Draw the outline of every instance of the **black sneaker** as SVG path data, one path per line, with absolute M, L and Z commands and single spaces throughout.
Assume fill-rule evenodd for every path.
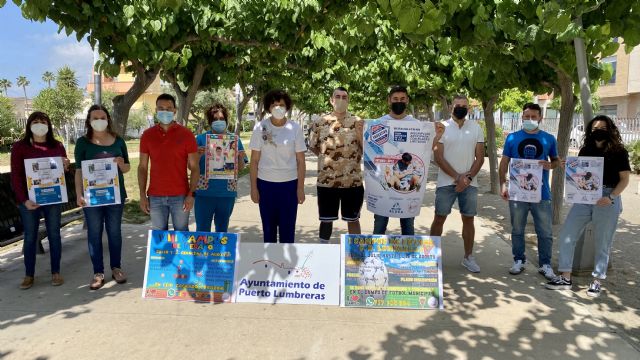
M 552 280 L 548 282 L 545 286 L 547 289 L 554 290 L 571 290 L 572 286 L 572 281 L 567 279 L 564 276 L 561 275 L 557 276 Z
M 599 297 L 601 292 L 601 285 L 599 281 L 600 280 L 594 279 L 590 284 L 590 285 L 587 291 L 587 295 L 591 297 Z

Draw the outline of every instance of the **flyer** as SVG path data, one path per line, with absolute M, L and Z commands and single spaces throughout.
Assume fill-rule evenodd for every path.
M 147 298 L 193 301 L 214 303 L 231 302 L 233 290 L 237 245 L 240 238 L 240 234 L 228 233 L 185 232 L 150 230 L 148 234 L 147 254 L 143 286 L 142 297 Z
M 40 205 L 48 205 L 68 202 L 67 191 L 62 157 L 45 157 L 47 158 L 24 159 L 26 178 L 27 182 L 28 196 L 30 200 Z
M 237 163 L 237 150 L 238 146 L 237 135 L 233 134 L 207 134 L 205 171 L 207 179 L 237 179 L 238 164 Z
M 432 153 L 431 146 L 435 132 L 434 123 L 411 120 L 383 120 L 379 119 L 365 121 L 364 138 L 364 175 L 366 194 L 367 209 L 376 214 L 389 217 L 403 218 L 419 216 L 425 191 L 425 185 Z
M 109 158 L 82 161 L 81 165 L 83 178 L 83 189 L 84 197 L 88 207 L 92 207 L 116 204 L 121 204 L 119 176 L 118 178 L 118 167 L 113 157 Z
M 341 250 L 342 271 L 341 306 L 352 307 L 419 309 L 443 309 L 443 294 L 441 248 L 440 237 L 380 235 L 342 235 Z
M 511 158 L 509 165 L 509 200 L 533 203 L 537 203 L 541 202 L 543 167 L 538 160 L 528 159 L 515 159 Z
M 567 157 L 565 168 L 565 199 L 566 203 L 594 204 L 602 197 L 604 157 Z

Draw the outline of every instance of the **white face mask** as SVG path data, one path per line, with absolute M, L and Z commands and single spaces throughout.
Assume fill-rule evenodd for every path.
M 37 136 L 43 136 L 47 134 L 48 132 L 48 125 L 46 124 L 38 123 L 34 123 L 32 124 L 31 124 L 30 128 L 33 134 Z
M 528 131 L 533 131 L 538 128 L 539 124 L 539 121 L 534 120 L 530 119 L 523 119 L 523 128 Z
M 285 118 L 287 112 L 286 107 L 280 106 L 275 106 L 271 111 L 272 117 L 276 119 L 281 119 Z
M 93 119 L 95 120 L 91 120 L 90 123 L 91 127 L 96 131 L 101 132 L 108 128 L 108 121 L 103 119 Z

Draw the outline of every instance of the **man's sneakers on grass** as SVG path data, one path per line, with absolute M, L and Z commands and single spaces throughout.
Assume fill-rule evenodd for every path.
M 544 276 L 547 280 L 553 280 L 556 276 L 550 264 L 544 264 L 539 268 L 538 272 Z
M 522 273 L 523 270 L 524 272 L 526 261 L 520 260 L 515 260 L 512 266 L 509 271 L 510 274 L 515 275 Z
M 474 256 L 470 255 L 467 257 L 463 258 L 462 262 L 462 266 L 463 266 L 469 271 L 474 273 L 478 273 L 480 272 L 480 268 L 476 261 Z
M 588 290 L 587 291 L 587 295 L 591 297 L 599 297 L 601 292 L 601 285 L 598 279 L 593 279 L 589 286 Z
M 571 290 L 572 286 L 572 282 L 571 279 L 567 279 L 563 276 L 562 275 L 558 275 L 550 281 L 545 285 L 546 288 L 552 290 Z

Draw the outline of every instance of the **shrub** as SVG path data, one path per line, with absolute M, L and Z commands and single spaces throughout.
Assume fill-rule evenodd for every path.
M 640 174 L 640 140 L 637 140 L 627 145 L 626 144 L 626 148 L 629 153 L 630 160 L 630 164 L 632 169 L 636 174 Z

